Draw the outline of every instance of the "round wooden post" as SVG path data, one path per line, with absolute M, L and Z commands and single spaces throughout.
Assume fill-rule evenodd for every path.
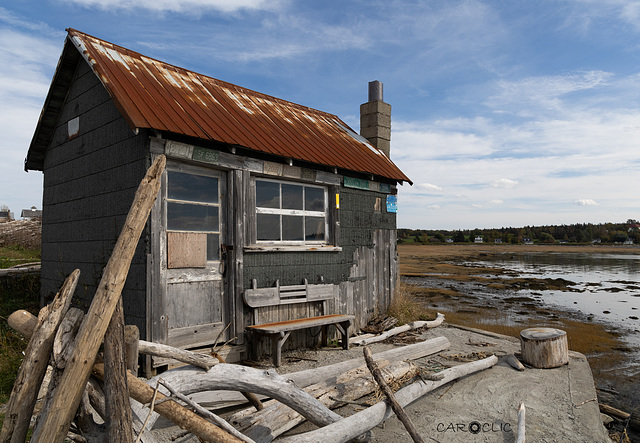
M 532 328 L 523 330 L 520 334 L 521 342 L 521 352 L 524 362 L 536 368 L 555 368 L 568 363 L 568 348 L 566 332 L 560 329 L 548 328 Z

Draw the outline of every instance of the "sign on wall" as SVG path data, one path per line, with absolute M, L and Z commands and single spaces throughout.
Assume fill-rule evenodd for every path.
M 397 195 L 387 195 L 387 212 L 390 213 L 397 213 Z

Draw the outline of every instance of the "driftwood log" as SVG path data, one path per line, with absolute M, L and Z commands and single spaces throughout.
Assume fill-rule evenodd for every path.
M 10 327 L 19 332 L 26 337 L 30 338 L 32 334 L 36 327 L 37 321 L 37 317 L 25 310 L 17 310 L 10 315 L 8 319 L 8 323 Z
M 165 380 L 184 395 L 211 390 L 229 390 L 251 392 L 273 398 L 285 404 L 318 426 L 324 426 L 342 418 L 338 414 L 334 413 L 309 394 L 296 386 L 288 379 L 280 375 L 274 370 L 265 370 L 230 364 L 218 364 L 205 373 L 199 371 L 197 376 L 193 376 L 193 371 L 187 368 L 184 369 L 185 373 L 190 375 L 186 377 L 175 376 L 182 368 L 178 368 L 170 374 L 165 373 L 146 382 L 154 386 L 156 379 L 161 378 Z
M 1 443 L 16 442 L 22 443 L 25 441 L 39 390 L 45 374 L 53 347 L 53 343 L 57 329 L 68 309 L 80 275 L 80 270 L 75 270 L 65 281 L 60 291 L 56 296 L 51 304 L 41 309 L 24 357 L 11 393 L 0 435 Z M 21 326 L 26 327 L 26 323 Z
M 392 390 L 386 382 L 377 364 L 372 357 L 372 353 L 369 347 L 365 346 L 363 350 L 365 360 L 369 369 L 375 380 L 384 394 L 389 404 L 396 415 L 405 427 L 415 443 L 424 443 L 424 441 L 401 405 L 397 401 Z
M 161 357 L 171 358 L 207 370 L 219 363 L 217 358 L 204 354 L 196 353 L 191 351 L 179 349 L 167 345 L 140 340 L 139 343 L 139 353 Z
M 398 347 L 372 355 L 375 361 L 382 359 L 391 361 L 406 360 L 413 360 L 443 351 L 450 347 L 450 341 L 445 337 L 438 337 L 410 345 Z M 297 386 L 303 387 L 318 383 L 336 375 L 366 364 L 363 357 L 353 359 L 327 366 L 300 371 L 296 373 L 286 374 L 286 377 L 295 382 Z
M 368 431 L 394 414 L 391 409 L 386 403 L 382 402 L 335 423 L 313 431 L 298 435 L 281 439 L 282 443 L 314 443 L 319 441 L 346 442 Z M 495 355 L 484 359 L 459 365 L 442 371 L 443 379 L 436 381 L 418 381 L 396 392 L 395 397 L 403 407 L 412 403 L 433 390 L 456 379 L 491 367 L 496 364 L 498 359 Z
M 166 162 L 166 157 L 159 155 L 147 172 L 136 192 L 133 203 L 112 254 L 107 264 L 88 312 L 79 330 L 73 355 L 63 375 L 60 385 L 55 394 L 50 409 L 44 412 L 41 432 L 33 437 L 31 441 L 45 443 L 62 442 L 67 434 L 71 422 L 80 403 L 81 397 L 103 338 L 121 294 L 137 244 L 159 190 L 161 178 Z
M 173 401 L 165 401 L 161 403 L 156 403 L 167 396 L 158 392 L 154 409 L 159 413 L 177 425 L 187 430 L 207 442 L 240 442 L 240 440 L 224 431 L 188 409 Z M 134 399 L 144 404 L 151 403 L 154 397 L 154 389 L 136 377 L 131 372 L 127 372 L 127 377 L 130 393 Z M 104 378 L 104 365 L 99 363 L 94 365 L 93 372 L 98 378 Z
M 555 368 L 563 365 L 569 362 L 567 338 L 565 331 L 553 328 L 529 328 L 520 332 L 521 344 L 521 354 L 524 362 L 535 368 Z
M 519 371 L 524 371 L 525 367 L 518 359 L 514 354 L 509 354 L 506 356 L 506 360 L 508 364 Z
M 524 403 L 520 403 L 518 411 L 518 419 L 517 438 L 516 443 L 526 443 L 525 422 L 526 409 Z
M 124 315 L 122 298 L 120 296 L 106 331 L 103 350 L 105 370 L 104 387 L 106 406 L 107 443 L 133 443 L 132 416 L 129 398 L 130 397 L 127 382 L 127 371 L 125 359 L 124 328 Z
M 181 367 L 164 372 L 161 377 L 176 386 L 180 386 L 181 393 L 192 394 L 206 392 L 206 400 L 200 400 L 201 404 L 213 409 L 241 404 L 245 402 L 239 393 L 232 391 L 215 391 L 215 380 L 208 380 L 206 374 L 197 368 Z M 357 358 L 326 366 L 285 374 L 286 378 L 294 382 L 296 386 L 301 388 L 320 383 L 345 373 L 350 370 L 365 365 L 363 356 Z M 443 351 L 451 347 L 448 339 L 444 337 L 436 337 L 436 338 L 413 344 L 394 348 L 389 350 L 374 354 L 374 360 L 385 360 L 394 361 L 413 360 Z M 159 415 L 155 414 L 151 417 L 149 427 L 152 428 Z M 154 383 L 153 379 L 147 383 Z M 134 406 L 134 410 L 139 409 Z
M 236 428 L 259 443 L 268 443 L 305 420 L 302 416 L 287 406 L 275 400 L 271 400 L 265 403 L 265 407 L 262 411 L 256 412 L 251 407 L 233 414 L 229 420 Z M 316 398 L 323 404 L 329 408 L 335 408 L 374 392 L 376 385 L 371 375 L 364 365 L 319 383 L 306 387 L 305 391 Z M 408 362 L 398 361 L 390 364 L 386 359 L 376 361 L 383 367 L 381 371 L 385 380 L 389 382 L 411 376 L 415 371 L 415 366 Z
M 244 435 L 233 427 L 227 421 L 216 415 L 173 388 L 173 387 L 160 378 L 158 382 L 163 386 L 168 389 L 172 396 L 178 398 L 186 404 L 194 409 L 199 415 L 208 419 L 227 432 L 238 439 L 247 443 L 255 443 L 253 440 Z
M 373 337 L 361 339 L 355 338 L 351 340 L 351 344 L 367 345 L 373 343 L 382 341 L 392 336 L 400 334 L 400 333 L 425 327 L 430 328 L 436 327 L 442 324 L 444 320 L 444 315 L 438 312 L 436 319 L 431 321 L 415 321 L 389 330 L 379 335 Z
M 80 309 L 74 308 L 69 308 L 56 333 L 53 345 L 53 351 L 50 360 L 51 367 L 50 378 L 46 393 L 41 410 L 48 410 L 52 401 L 55 390 L 59 384 L 65 367 L 74 345 L 75 336 L 84 314 Z M 41 422 L 41 416 L 39 416 L 34 429 L 36 429 Z

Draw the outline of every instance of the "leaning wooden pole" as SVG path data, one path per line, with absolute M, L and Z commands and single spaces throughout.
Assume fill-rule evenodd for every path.
M 63 442 L 80 402 L 82 393 L 88 379 L 101 343 L 121 294 L 137 244 L 159 190 L 162 175 L 166 162 L 164 155 L 159 155 L 156 159 L 138 187 L 133 203 L 112 254 L 106 266 L 92 303 L 77 335 L 75 348 L 52 402 L 49 410 L 45 412 L 39 434 L 33 436 L 32 442 Z
M 376 382 L 386 397 L 389 404 L 398 418 L 403 424 L 411 437 L 415 443 L 424 443 L 424 441 L 416 429 L 403 407 L 399 404 L 394 395 L 392 390 L 386 382 L 377 364 L 373 359 L 371 350 L 366 344 L 363 349 L 364 357 L 368 368 Z
M 104 380 L 105 400 L 106 407 L 107 443 L 133 443 L 132 420 L 132 414 L 129 399 L 129 391 L 127 383 L 127 371 L 125 359 L 124 332 L 124 315 L 122 297 L 119 297 L 115 310 L 105 334 L 104 345 L 104 359 L 106 376 Z
M 51 304 L 41 309 L 31 336 L 23 361 L 19 369 L 10 398 L 0 434 L 1 443 L 16 442 L 23 443 L 26 438 L 38 393 L 44 377 L 52 350 L 57 329 L 68 309 L 80 275 L 80 271 L 76 269 L 65 281 L 60 291 L 56 296 Z M 28 322 L 22 327 L 29 327 L 33 322 Z

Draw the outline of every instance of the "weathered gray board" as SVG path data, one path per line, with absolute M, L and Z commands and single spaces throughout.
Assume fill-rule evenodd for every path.
M 351 314 L 356 316 L 351 332 L 361 329 L 376 313 L 388 310 L 391 301 L 392 290 L 395 286 L 395 278 L 397 270 L 397 259 L 395 250 L 396 238 L 396 230 L 374 230 L 373 235 L 373 247 L 360 246 L 354 253 L 354 261 L 348 281 L 333 286 L 333 298 L 328 300 L 324 310 L 322 302 L 312 302 L 253 308 L 256 324 L 268 323 L 329 314 Z M 300 331 L 293 331 L 284 346 L 283 350 L 317 346 L 321 331 L 317 328 Z M 263 339 L 257 346 L 258 355 L 268 355 L 271 351 L 269 343 Z M 391 272 L 392 278 L 388 280 L 384 278 Z M 335 339 L 339 336 L 334 332 L 331 338 Z

